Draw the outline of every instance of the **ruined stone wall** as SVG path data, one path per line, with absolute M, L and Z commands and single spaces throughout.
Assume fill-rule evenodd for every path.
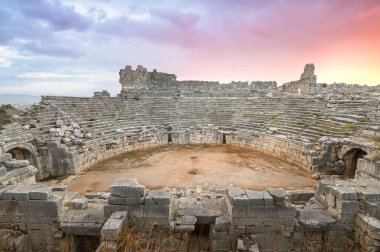
M 33 184 L 25 186 L 23 184 L 15 185 L 0 187 L 0 230 L 12 233 L 16 236 L 13 240 L 17 242 L 13 244 L 0 242 L 1 246 L 11 246 L 4 248 L 0 247 L 0 250 L 9 251 L 61 251 L 59 237 L 59 218 L 63 211 L 63 196 L 53 195 L 51 188 L 38 184 Z M 25 236 L 20 242 L 16 237 Z M 2 236 L 0 239 L 5 239 Z
M 306 196 L 296 192 L 288 191 L 278 188 L 270 188 L 264 191 L 255 191 L 231 186 L 224 190 L 213 190 L 203 191 L 199 188 L 191 193 L 184 194 L 175 190 L 168 189 L 158 190 L 148 190 L 143 186 L 132 180 L 117 180 L 111 188 L 111 195 L 105 208 L 105 213 L 110 222 L 117 224 L 115 235 L 111 241 L 116 242 L 124 221 L 114 217 L 126 213 L 130 221 L 137 222 L 140 227 L 143 223 L 149 227 L 156 224 L 162 228 L 170 225 L 173 232 L 184 233 L 194 231 L 196 224 L 210 225 L 209 238 L 211 251 L 255 251 L 254 249 L 261 251 L 374 251 L 380 246 L 380 240 L 378 235 L 380 230 L 378 205 L 380 201 L 378 189 L 380 185 L 378 181 L 360 180 L 322 180 L 315 196 L 311 195 Z M 295 205 L 290 202 L 290 198 L 298 200 L 309 201 L 307 205 Z M 111 234 L 109 226 L 103 226 L 104 234 Z
M 252 148 L 253 150 L 257 150 L 267 154 L 296 165 L 302 168 L 308 172 L 312 172 L 312 157 L 313 157 L 311 152 L 313 145 L 299 141 L 289 139 L 283 136 L 277 136 L 262 134 L 264 135 L 253 135 L 248 131 L 237 131 L 227 137 L 229 143 L 236 145 L 242 148 Z
M 364 158 L 358 159 L 357 168 L 355 175 L 355 178 L 366 178 L 364 179 L 370 178 L 374 178 L 380 180 L 380 161 L 376 159 L 380 158 L 378 157 L 370 157 L 372 158 L 366 157 L 362 157 Z
M 181 91 L 190 91 L 194 92 L 198 91 L 207 92 L 245 91 L 248 92 L 251 90 L 271 90 L 276 89 L 277 85 L 275 81 L 254 81 L 250 83 L 248 82 L 233 82 L 226 84 L 221 84 L 218 82 L 185 80 L 181 81 L 177 81 L 174 74 L 161 73 L 154 70 L 150 73 L 145 67 L 138 65 L 136 70 L 132 70 L 131 66 L 127 66 L 119 72 L 120 77 L 119 81 L 121 85 L 121 96 L 127 96 L 131 90 L 158 90 Z

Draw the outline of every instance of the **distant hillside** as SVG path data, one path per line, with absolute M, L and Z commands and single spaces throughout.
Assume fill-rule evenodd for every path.
M 41 100 L 41 96 L 24 95 L 6 94 L 0 94 L 0 105 L 4 104 L 19 105 L 31 105 L 31 104 L 39 102 Z
M 8 104 L 9 105 L 1 105 L 0 108 L 0 127 L 1 129 L 3 125 L 11 122 L 11 119 L 12 115 L 21 113 L 23 111 L 19 109 L 14 107 L 13 106 Z

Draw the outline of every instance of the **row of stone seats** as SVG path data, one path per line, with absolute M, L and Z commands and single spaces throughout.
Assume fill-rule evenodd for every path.
M 337 137 L 352 133 L 353 127 L 342 129 L 347 123 L 336 120 L 331 116 L 340 111 L 335 109 L 329 110 L 325 108 L 326 102 L 322 100 L 299 98 L 253 98 L 235 97 L 231 98 L 209 97 L 176 97 L 172 96 L 158 97 L 135 96 L 124 99 L 118 98 L 108 98 L 104 99 L 97 97 L 80 98 L 76 97 L 45 97 L 40 105 L 35 107 L 28 117 L 37 120 L 40 134 L 47 138 L 49 130 L 58 119 L 75 119 L 87 132 L 96 133 L 114 134 L 116 130 L 122 128 L 155 125 L 178 125 L 178 128 L 185 128 L 194 126 L 212 124 L 216 126 L 220 126 L 261 131 L 266 131 L 270 128 L 277 128 L 278 133 L 293 135 L 300 135 L 314 141 L 323 136 Z M 356 112 L 356 107 L 364 106 L 364 102 L 354 103 L 352 113 Z M 349 106 L 345 110 L 349 115 L 351 107 Z

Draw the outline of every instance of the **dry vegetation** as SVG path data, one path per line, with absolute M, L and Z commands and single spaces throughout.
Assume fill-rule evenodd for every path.
M 9 104 L 5 105 L 1 105 L 0 108 L 0 127 L 2 128 L 3 125 L 11 122 L 11 119 L 12 115 L 21 113 L 23 111 L 17 108 L 16 108 Z
M 141 252 L 145 251 L 154 252 L 174 252 L 187 251 L 187 245 L 190 237 L 190 233 L 175 233 L 171 230 L 162 228 L 162 227 L 156 225 L 150 226 L 129 225 L 120 237 L 118 245 L 118 251 L 131 252 Z M 102 249 L 103 252 L 108 251 L 109 244 L 105 243 Z

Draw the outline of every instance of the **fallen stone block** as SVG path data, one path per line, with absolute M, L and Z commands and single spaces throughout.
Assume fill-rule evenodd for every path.
M 145 194 L 145 187 L 142 185 L 138 183 L 136 179 L 118 179 L 114 181 L 114 182 L 111 186 L 111 194 L 121 197 L 134 198 L 139 198 L 144 196 Z
M 170 190 L 168 189 L 160 189 L 158 190 L 150 190 L 147 195 L 149 195 L 156 204 L 161 205 L 169 205 L 172 199 L 172 194 Z
M 73 209 L 78 209 L 82 210 L 86 208 L 87 208 L 88 204 L 88 200 L 85 198 L 79 198 L 71 200 L 68 204 L 69 207 Z

